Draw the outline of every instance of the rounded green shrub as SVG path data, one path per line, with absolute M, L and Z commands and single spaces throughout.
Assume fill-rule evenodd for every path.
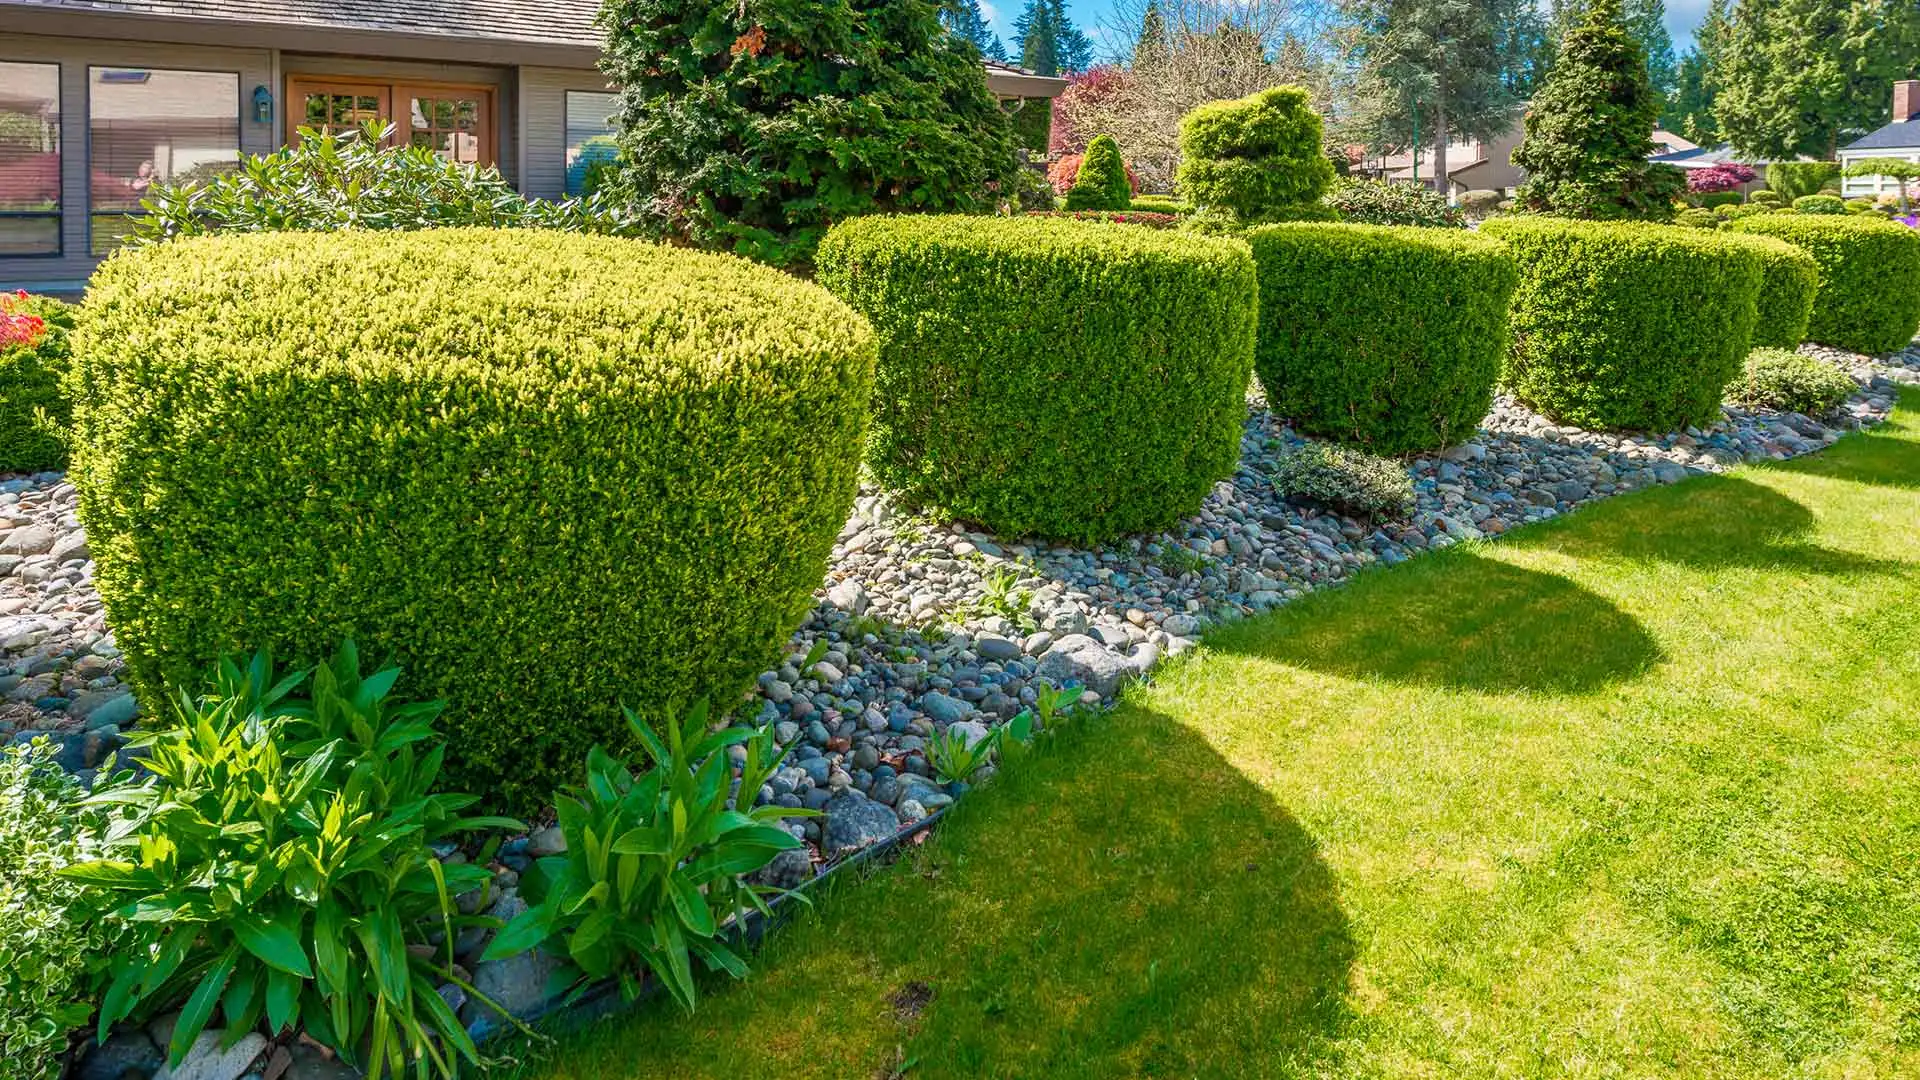
M 1192 110 L 1180 122 L 1181 161 L 1176 174 L 1176 188 L 1193 207 L 1228 213 L 1248 223 L 1267 221 L 1290 206 L 1317 203 L 1333 184 L 1335 171 L 1323 148 L 1323 125 L 1306 88 L 1283 85 L 1239 99 L 1212 102 Z
M 1403 517 L 1411 510 L 1417 496 L 1404 464 L 1338 445 L 1310 442 L 1279 457 L 1270 475 L 1274 488 L 1282 496 L 1359 518 L 1384 519 Z
M 1920 290 L 1910 284 L 1920 280 L 1920 232 L 1890 221 L 1867 217 L 1768 214 L 1745 219 L 1730 226 L 1733 230 L 1776 237 L 1806 251 L 1818 263 L 1821 278 L 1805 339 L 1861 353 L 1878 355 L 1894 352 L 1908 345 L 1920 329 Z
M 1466 216 L 1461 209 L 1451 206 L 1443 196 L 1422 186 L 1367 179 L 1354 179 L 1337 183 L 1325 200 L 1337 213 L 1339 220 L 1360 224 L 1386 226 L 1413 226 L 1443 228 L 1465 228 Z
M 1772 207 L 1777 207 L 1785 205 L 1787 200 L 1779 192 L 1769 189 L 1760 189 L 1752 192 L 1747 196 L 1747 203 Z
M 1482 231 L 1508 243 L 1522 272 L 1511 319 L 1513 339 L 1504 380 L 1517 397 L 1552 418 L 1584 427 L 1664 431 L 1717 420 L 1724 390 L 1738 372 L 1749 349 L 1763 273 L 1760 263 L 1745 247 L 1704 231 L 1645 223 L 1597 223 L 1534 218 L 1505 218 L 1486 223 Z
M 1138 212 L 1178 215 L 1187 212 L 1190 207 L 1172 195 L 1138 195 L 1131 200 L 1129 209 Z
M 881 341 L 869 461 L 881 482 L 919 501 L 1011 536 L 1029 534 L 1086 542 L 1165 525 L 1197 509 L 1214 483 L 1237 467 L 1253 353 L 1257 291 L 1253 261 L 1244 244 L 1183 233 L 1043 218 L 902 217 L 863 217 L 837 225 L 820 247 L 819 281 L 872 321 Z
M 1814 194 L 1795 199 L 1792 205 L 1794 210 L 1801 214 L 1812 215 L 1841 215 L 1846 213 L 1846 205 L 1844 200 L 1838 196 L 1827 194 Z
M 23 340 L 12 340 L 0 335 L 0 472 L 36 472 L 64 467 L 68 450 L 62 432 L 71 412 L 61 384 L 69 363 L 69 336 L 74 324 L 72 308 L 52 298 L 19 294 L 0 294 L 0 320 L 10 316 L 21 317 Z M 29 333 L 26 326 L 38 327 Z
M 1454 445 L 1470 436 L 1488 413 L 1506 349 L 1508 308 L 1519 274 L 1503 243 L 1460 230 L 1350 225 L 1285 224 L 1259 227 L 1248 234 L 1260 281 L 1260 320 L 1255 366 L 1273 412 L 1292 419 L 1300 430 L 1390 455 Z
M 1093 139 L 1083 157 L 1074 184 L 1067 194 L 1064 208 L 1069 211 L 1124 211 L 1128 209 L 1133 197 L 1132 185 L 1117 143 L 1111 136 L 1101 135 Z
M 396 657 L 421 695 L 448 701 L 450 781 L 505 809 L 535 808 L 576 771 L 582 747 L 628 745 L 622 701 L 653 716 L 700 697 L 730 703 L 771 660 L 805 612 L 853 499 L 876 348 L 870 326 L 821 289 L 738 259 L 603 237 L 544 232 L 450 229 L 408 233 L 255 234 L 196 239 L 115 255 L 94 276 L 75 349 L 75 478 L 107 609 L 142 694 L 190 679 L 211 656 L 260 646 L 286 657 L 319 657 L 350 636 L 370 655 Z
M 1764 274 L 1762 287 L 1758 300 L 1752 342 L 1755 347 L 1768 346 L 1792 348 L 1804 340 L 1820 281 L 1820 265 L 1807 253 L 1789 243 L 1767 236 L 1729 230 L 1723 239 L 1744 246 L 1760 261 Z
M 1675 224 L 1688 227 L 1710 230 L 1718 229 L 1723 219 L 1712 210 L 1704 207 L 1694 207 L 1680 211 L 1675 218 Z
M 1693 198 L 1696 206 L 1710 209 L 1722 205 L 1736 205 L 1743 202 L 1743 197 L 1739 191 L 1718 191 L 1699 194 Z
M 1849 398 L 1859 387 L 1852 377 L 1829 362 L 1790 350 L 1778 348 L 1758 348 L 1748 357 L 1742 375 L 1729 390 L 1729 400 L 1745 406 L 1818 415 L 1829 411 Z

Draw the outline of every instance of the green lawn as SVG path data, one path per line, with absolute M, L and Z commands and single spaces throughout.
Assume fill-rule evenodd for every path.
M 1354 582 L 1211 637 L 1204 655 L 1175 665 L 1109 716 L 1085 721 L 963 804 L 931 841 L 890 869 L 841 888 L 769 944 L 749 982 L 714 990 L 694 1017 L 663 1003 L 564 1039 L 517 1071 L 552 1080 L 640 1077 L 1920 1077 L 1920 395 L 1910 395 L 1895 425 L 1806 461 L 1639 493 L 1487 546 L 1459 548 Z

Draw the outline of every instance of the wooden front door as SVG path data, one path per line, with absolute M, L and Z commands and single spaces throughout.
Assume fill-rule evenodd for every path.
M 496 163 L 493 134 L 493 88 L 446 84 L 382 83 L 359 80 L 302 77 L 288 80 L 287 139 L 290 144 L 298 139 L 301 126 L 324 132 L 351 132 L 370 119 L 395 124 L 394 144 L 431 147 L 442 158 L 466 164 L 489 167 Z

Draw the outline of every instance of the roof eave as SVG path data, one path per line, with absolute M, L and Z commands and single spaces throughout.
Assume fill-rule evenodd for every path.
M 1038 98 L 1057 98 L 1070 83 L 1065 79 L 1022 73 L 1017 73 L 987 68 L 986 75 L 989 89 L 997 95 L 1005 97 Z

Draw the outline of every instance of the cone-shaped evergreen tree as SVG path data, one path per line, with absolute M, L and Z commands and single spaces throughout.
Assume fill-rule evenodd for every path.
M 1084 155 L 1074 184 L 1067 194 L 1065 208 L 1069 210 L 1125 211 L 1130 207 L 1132 196 L 1132 189 L 1118 144 L 1112 136 L 1103 134 L 1093 139 Z

